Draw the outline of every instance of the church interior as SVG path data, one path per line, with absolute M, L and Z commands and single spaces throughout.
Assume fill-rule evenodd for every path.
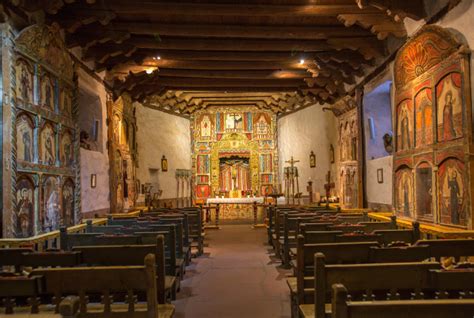
M 470 202 L 474 200 L 474 127 L 473 94 L 474 0 L 0 0 L 0 124 L 0 170 L 2 183 L 0 199 L 0 317 L 39 318 L 151 317 L 386 318 L 474 318 L 474 216 Z

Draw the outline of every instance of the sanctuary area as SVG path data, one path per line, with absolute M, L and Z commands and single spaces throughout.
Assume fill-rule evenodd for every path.
M 473 94 L 474 0 L 0 0 L 0 178 L 0 317 L 39 318 L 70 317 L 194 317 L 239 318 L 244 317 L 421 318 L 474 318 L 474 127 Z

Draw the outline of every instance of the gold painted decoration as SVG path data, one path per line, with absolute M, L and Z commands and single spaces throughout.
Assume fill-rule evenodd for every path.
M 70 81 L 73 81 L 74 68 L 72 59 L 65 45 L 61 34 L 59 25 L 55 24 L 48 26 L 44 24 L 36 24 L 23 29 L 15 40 L 16 47 L 19 51 L 57 71 L 60 76 Z
M 469 57 L 464 42 L 451 31 L 437 26 L 425 26 L 398 52 L 395 62 L 395 100 L 397 104 L 396 113 L 396 152 L 394 156 L 394 166 L 396 170 L 394 181 L 395 209 L 398 216 L 413 220 L 417 220 L 439 224 L 469 228 L 473 227 L 473 216 L 469 213 L 471 198 L 474 193 L 471 177 L 473 173 L 474 162 L 471 158 L 472 138 L 468 138 L 472 133 L 472 120 Z

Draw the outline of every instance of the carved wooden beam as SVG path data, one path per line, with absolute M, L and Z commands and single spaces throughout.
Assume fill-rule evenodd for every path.
M 426 17 L 426 13 L 423 0 L 360 0 L 355 0 L 358 5 L 361 9 L 366 9 L 372 7 L 376 8 L 383 11 L 390 16 L 394 18 L 395 21 L 401 21 L 407 16 L 415 20 L 420 20 Z
M 408 36 L 404 25 L 402 21 L 396 21 L 385 15 L 375 14 L 360 15 L 356 14 L 342 14 L 338 15 L 338 19 L 347 27 L 351 27 L 356 24 L 360 25 L 364 28 L 369 30 L 376 35 L 379 40 L 382 40 L 388 37 L 390 34 L 396 37 L 401 38 Z
M 370 33 L 361 28 L 347 28 L 335 26 L 280 26 L 276 25 L 268 26 L 221 24 L 217 26 L 214 24 L 183 24 L 175 23 L 171 24 L 138 22 L 113 22 L 109 24 L 104 28 L 87 29 L 83 28 L 76 30 L 83 36 L 95 37 L 98 33 L 107 31 L 128 32 L 137 35 L 149 35 L 189 37 L 207 37 L 230 38 L 247 38 L 270 39 L 287 39 L 316 40 L 326 39 L 332 37 L 353 37 L 366 36 Z
M 328 39 L 327 43 L 337 50 L 348 49 L 359 52 L 368 60 L 382 57 L 386 54 L 386 50 L 384 42 L 375 40 L 370 38 L 341 38 L 339 39 Z

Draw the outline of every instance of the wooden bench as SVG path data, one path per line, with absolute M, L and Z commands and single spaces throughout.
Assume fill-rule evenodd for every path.
M 54 296 L 53 303 L 56 312 L 60 312 L 64 316 L 73 317 L 79 313 L 81 317 L 131 317 L 135 318 L 144 317 L 172 317 L 174 313 L 174 305 L 168 304 L 158 304 L 157 295 L 155 256 L 151 254 L 145 257 L 144 266 L 117 266 L 97 267 L 55 268 L 36 270 L 32 272 L 32 276 L 40 276 L 44 281 L 44 294 Z M 102 298 L 102 304 L 88 303 L 88 295 L 100 294 Z M 146 292 L 146 303 L 136 303 L 136 294 L 141 291 Z M 115 303 L 113 298 L 116 294 L 121 297 L 120 302 Z M 62 297 L 70 295 L 79 295 L 62 301 Z
M 300 312 L 303 317 L 324 317 L 331 312 L 330 303 L 330 287 L 334 284 L 340 283 L 344 284 L 351 294 L 353 300 L 399 299 L 404 296 L 409 297 L 422 298 L 423 292 L 432 288 L 430 276 L 430 271 L 436 269 L 441 269 L 441 264 L 437 262 L 393 263 L 363 264 L 326 265 L 324 253 L 316 253 L 314 256 L 314 282 L 309 286 L 305 285 L 304 296 L 310 296 L 305 298 L 303 303 L 299 304 Z
M 411 300 L 373 301 L 375 302 L 361 301 L 348 301 L 348 292 L 346 288 L 343 284 L 335 284 L 331 287 L 333 289 L 331 318 L 396 318 L 405 317 L 428 318 L 472 318 L 474 315 L 474 300 L 472 299 Z M 303 317 L 316 317 L 310 314 Z

